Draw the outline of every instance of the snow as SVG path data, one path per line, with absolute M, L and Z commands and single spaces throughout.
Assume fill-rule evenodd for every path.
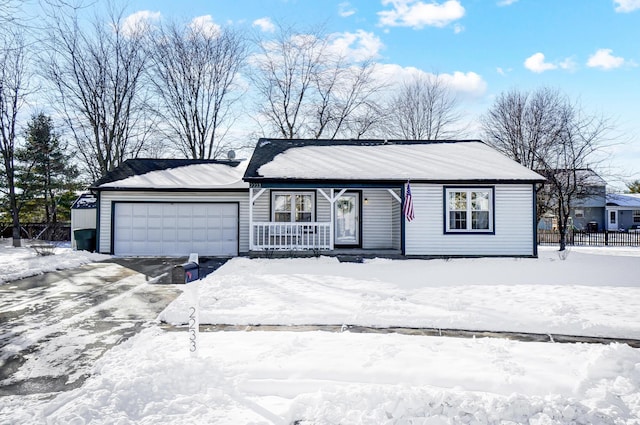
M 589 336 L 603 336 L 640 339 L 640 300 L 639 249 L 614 249 L 606 253 L 619 255 L 593 255 L 592 251 L 573 248 L 565 260 L 560 259 L 556 248 L 541 248 L 538 259 L 495 258 L 443 260 L 365 260 L 364 264 L 342 263 L 332 257 L 285 259 L 260 259 L 234 258 L 201 283 L 200 323 L 305 325 L 309 324 L 354 325 L 378 327 L 418 327 L 563 334 Z M 187 299 L 182 296 L 162 313 L 161 318 L 173 324 L 187 323 Z
M 508 158 L 481 142 L 468 142 L 415 144 L 306 146 L 290 148 L 276 156 L 258 169 L 258 174 L 266 178 L 329 179 L 360 180 L 485 180 L 542 180 L 541 176 Z
M 54 394 L 2 397 L 0 423 L 99 424 L 418 424 L 496 423 L 513 424 L 640 424 L 640 351 L 625 344 L 542 343 L 490 338 L 455 338 L 372 333 L 304 331 L 248 331 L 200 332 L 197 357 L 189 354 L 189 336 L 185 327 L 173 331 L 155 324 L 105 354 L 95 365 L 94 373 L 78 389 Z M 541 248 L 539 259 L 366 260 L 363 264 L 341 263 L 332 258 L 286 259 L 258 259 L 236 258 L 199 283 L 200 320 L 221 323 L 337 323 L 412 326 L 417 324 L 475 329 L 484 327 L 628 337 L 640 336 L 640 279 L 638 275 L 640 248 L 573 248 L 563 261 L 554 248 Z M 186 292 L 167 308 L 161 316 L 178 323 L 187 315 Z
M 12 247 L 12 239 L 0 239 L 0 285 L 15 280 L 37 275 L 48 272 L 78 267 L 85 264 L 111 258 L 107 255 L 94 253 L 90 253 L 86 251 L 75 251 L 70 248 L 62 246 L 56 247 L 54 251 L 54 255 L 40 256 L 35 251 L 28 246 L 35 243 L 42 243 L 38 241 L 22 240 L 22 247 L 16 248 Z
M 136 175 L 120 180 L 103 184 L 100 188 L 135 188 L 146 189 L 150 188 L 159 189 L 183 189 L 187 188 L 194 189 L 245 189 L 250 186 L 242 180 L 247 164 L 245 160 L 235 167 L 224 164 L 214 163 L 195 164 L 163 170 L 152 171 L 141 175 Z
M 607 205 L 611 204 L 615 206 L 634 208 L 640 209 L 640 194 L 620 194 L 610 193 L 606 195 Z

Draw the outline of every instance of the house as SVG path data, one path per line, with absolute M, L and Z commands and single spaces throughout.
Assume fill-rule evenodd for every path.
M 299 253 L 398 255 L 410 257 L 465 256 L 536 256 L 536 186 L 545 181 L 541 176 L 504 156 L 480 141 L 294 140 L 260 139 L 249 161 L 141 159 L 128 160 L 90 187 L 97 199 L 97 251 L 104 253 L 127 256 L 185 256 L 192 252 L 205 256 L 267 255 L 272 252 Z M 410 187 L 414 218 L 409 220 L 406 207 Z
M 626 231 L 630 230 L 637 231 L 640 227 L 640 194 L 606 194 L 606 208 L 607 230 L 622 230 Z
M 540 175 L 520 165 L 478 140 L 438 141 L 334 140 L 294 140 L 262 139 L 258 142 L 243 179 L 250 184 L 249 223 L 250 251 L 317 249 L 338 252 L 362 251 L 392 253 L 410 256 L 536 256 L 536 185 L 545 181 Z M 414 210 L 414 218 L 409 221 L 403 212 L 409 186 Z
M 577 183 L 577 189 L 573 195 L 569 215 L 568 228 L 582 231 L 602 231 L 605 227 L 606 183 L 596 172 L 588 168 L 572 170 L 568 172 L 563 170 L 553 172 L 554 177 L 559 177 L 561 181 L 567 181 L 571 185 L 574 178 Z M 555 201 L 552 187 L 548 183 L 544 185 L 544 189 L 539 195 L 548 199 L 538 199 L 541 205 L 545 203 L 552 209 L 545 212 L 540 221 L 538 227 L 542 230 L 557 230 L 557 218 L 553 209 Z
M 97 199 L 97 252 L 126 256 L 185 256 L 192 252 L 205 256 L 234 256 L 248 253 L 248 184 L 242 181 L 244 169 L 240 161 L 169 159 L 129 159 L 94 183 L 91 188 Z

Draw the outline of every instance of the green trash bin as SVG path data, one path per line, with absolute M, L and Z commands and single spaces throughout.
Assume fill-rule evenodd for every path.
M 74 231 L 74 238 L 76 242 L 76 249 L 85 251 L 94 252 L 96 247 L 96 229 L 78 229 Z

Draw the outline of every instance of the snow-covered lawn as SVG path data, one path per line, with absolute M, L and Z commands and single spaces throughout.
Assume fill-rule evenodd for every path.
M 523 424 L 640 424 L 640 351 L 623 344 L 563 344 L 522 342 L 489 338 L 467 339 L 402 335 L 314 332 L 201 332 L 197 357 L 190 356 L 187 330 L 171 332 L 155 325 L 110 351 L 96 365 L 94 374 L 80 388 L 47 399 L 42 396 L 6 396 L 0 402 L 0 423 L 101 424 L 421 424 L 494 423 Z M 362 264 L 339 263 L 331 258 L 267 260 L 234 259 L 199 283 L 201 322 L 255 324 L 345 324 L 446 327 L 612 336 L 640 338 L 640 249 L 573 249 L 564 261 L 553 248 L 542 248 L 539 259 L 473 259 L 417 261 L 370 260 Z M 178 323 L 186 318 L 188 301 L 184 293 L 161 316 Z
M 15 280 L 53 271 L 77 267 L 92 262 L 104 260 L 111 257 L 106 255 L 94 253 L 90 253 L 86 251 L 74 251 L 70 248 L 68 243 L 55 248 L 54 255 L 40 256 L 32 249 L 28 247 L 38 241 L 22 240 L 22 247 L 16 248 L 12 247 L 12 240 L 2 238 L 0 241 L 0 284 Z
M 235 258 L 200 283 L 200 323 L 306 325 L 310 324 L 353 325 L 383 327 L 394 326 L 525 332 L 614 337 L 640 339 L 640 249 L 572 249 L 564 260 L 560 259 L 556 248 L 541 248 L 538 259 L 495 258 L 442 260 L 366 260 L 363 264 L 341 263 L 335 258 L 326 257 L 301 259 L 257 259 Z M 160 315 L 163 320 L 176 324 L 187 323 L 187 298 L 184 294 Z

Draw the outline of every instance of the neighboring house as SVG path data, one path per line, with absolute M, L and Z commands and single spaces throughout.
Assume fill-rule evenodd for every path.
M 185 256 L 192 252 L 205 256 L 229 256 L 270 253 L 274 251 L 340 254 L 426 256 L 536 256 L 536 186 L 543 182 L 543 178 L 479 141 L 292 140 L 260 139 L 249 162 L 227 161 L 145 159 L 128 160 L 90 187 L 97 199 L 97 252 L 130 256 Z M 407 219 L 407 192 L 410 183 L 414 219 Z
M 606 208 L 607 230 L 636 230 L 640 228 L 640 194 L 607 194 L 606 199 Z
M 248 253 L 248 184 L 242 181 L 244 169 L 239 161 L 168 159 L 130 159 L 94 183 L 91 189 L 97 196 L 97 251 L 102 253 L 129 256 L 185 256 L 193 252 L 205 256 L 234 256 Z
M 480 141 L 291 140 L 260 139 L 248 165 L 244 180 L 250 184 L 249 241 L 251 251 L 316 249 L 341 252 L 365 251 L 391 253 L 413 256 L 536 256 L 536 185 L 544 181 L 540 175 L 513 161 Z M 403 213 L 409 181 L 415 218 L 410 222 Z
M 593 231 L 603 231 L 605 226 L 606 182 L 596 173 L 590 169 L 579 169 L 575 171 L 575 178 L 579 185 L 577 193 L 573 197 L 573 201 L 570 210 L 568 226 L 571 229 L 582 231 L 592 230 Z M 557 218 L 552 210 L 545 212 L 538 225 L 539 229 L 548 230 L 557 230 Z M 544 185 L 544 190 L 540 192 L 540 196 L 551 198 L 549 205 L 553 206 L 553 191 L 548 183 Z M 565 173 L 565 171 L 558 171 L 555 175 Z M 541 204 L 548 202 L 542 199 Z

